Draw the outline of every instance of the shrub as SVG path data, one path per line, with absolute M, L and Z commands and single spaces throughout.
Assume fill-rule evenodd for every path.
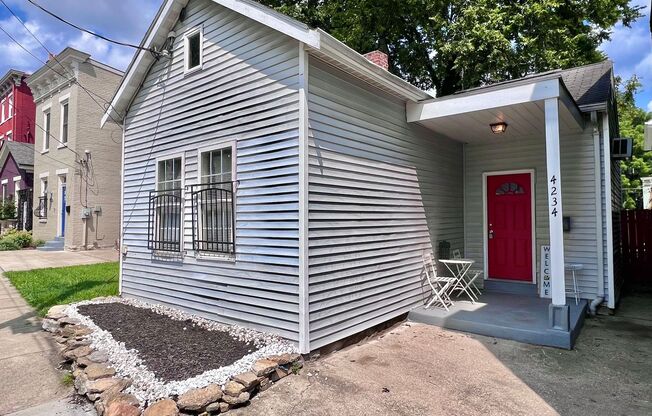
M 0 251 L 8 251 L 19 250 L 21 247 L 12 239 L 2 238 L 4 239 L 0 239 Z
M 1 204 L 0 209 L 0 219 L 6 220 L 7 219 L 14 219 L 16 216 L 16 209 L 14 201 L 10 199 Z

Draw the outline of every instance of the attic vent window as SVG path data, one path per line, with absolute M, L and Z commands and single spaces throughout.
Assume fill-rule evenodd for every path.
M 185 39 L 185 72 L 190 72 L 201 69 L 203 63 L 202 48 L 203 39 L 202 28 L 200 27 L 187 32 L 184 37 Z

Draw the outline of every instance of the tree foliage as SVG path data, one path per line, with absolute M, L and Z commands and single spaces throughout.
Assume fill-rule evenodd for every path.
M 621 176 L 623 191 L 623 208 L 628 209 L 640 208 L 642 204 L 641 177 L 652 176 L 652 152 L 644 152 L 644 123 L 652 118 L 652 113 L 647 113 L 642 109 L 636 106 L 635 97 L 642 85 L 637 77 L 634 76 L 625 82 L 619 79 L 617 81 L 619 87 L 618 96 L 619 127 L 621 137 L 633 138 L 632 158 L 621 162 Z
M 628 26 L 641 15 L 641 7 L 631 5 L 629 0 L 370 0 L 260 0 L 265 4 L 315 27 L 320 27 L 362 54 L 378 48 L 390 55 L 390 71 L 425 90 L 434 89 L 438 96 L 496 81 L 521 77 L 530 73 L 591 63 L 604 59 L 604 55 L 598 50 L 598 46 L 610 37 L 612 27 L 619 21 Z

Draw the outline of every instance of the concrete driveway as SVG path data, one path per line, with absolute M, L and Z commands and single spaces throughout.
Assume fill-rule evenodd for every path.
M 454 332 L 420 324 L 402 324 L 367 342 L 356 345 L 309 363 L 299 376 L 289 377 L 258 396 L 248 407 L 234 411 L 234 415 L 296 416 L 345 415 L 535 415 L 581 415 L 594 414 L 617 415 L 651 415 L 652 408 L 652 298 L 631 297 L 623 300 L 624 317 L 602 316 L 588 320 L 575 349 L 568 351 Z
M 118 261 L 119 257 L 118 251 L 114 249 L 102 249 L 100 250 L 78 251 L 74 252 L 68 251 L 58 251 L 50 252 L 34 250 L 6 251 L 0 252 L 0 271 L 16 271 L 55 267 L 60 267 L 90 264 L 112 261 Z

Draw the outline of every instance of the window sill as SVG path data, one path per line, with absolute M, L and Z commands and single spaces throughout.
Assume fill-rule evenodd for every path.
M 57 146 L 57 149 L 61 149 L 69 147 L 67 145 L 67 143 L 65 144 L 61 144 Z
M 42 156 L 43 155 L 49 153 L 49 149 L 44 149 L 46 150 L 43 150 L 40 152 Z
M 191 75 L 197 72 L 200 72 L 203 68 L 203 64 L 202 64 L 198 66 L 190 69 L 185 69 L 184 67 L 184 77 L 187 76 Z
M 201 252 L 195 252 L 194 256 L 198 261 L 205 262 L 203 261 L 211 262 L 234 263 L 237 261 L 235 255 L 223 254 L 212 254 Z
M 39 219 L 39 220 L 38 222 L 43 224 L 47 223 L 47 219 Z

